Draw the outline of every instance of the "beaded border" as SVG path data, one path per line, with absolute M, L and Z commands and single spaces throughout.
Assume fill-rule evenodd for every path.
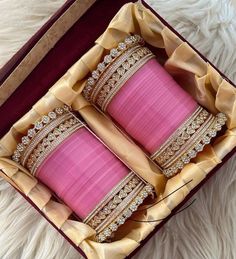
M 55 136 L 55 139 L 51 140 L 50 137 L 44 138 L 45 142 L 45 148 L 43 151 L 39 151 L 38 157 L 36 157 L 36 161 L 33 164 L 32 168 L 30 168 L 33 175 L 34 175 L 40 165 L 49 154 L 59 145 L 67 138 L 77 130 L 85 126 L 81 122 L 75 119 L 73 119 L 73 121 L 69 128 L 65 127 L 64 130 L 60 129 L 63 124 L 59 124 L 61 125 L 55 130 L 60 130 L 59 135 Z M 36 149 L 34 150 L 37 150 L 37 146 Z
M 132 171 L 128 176 L 123 179 L 122 182 L 109 193 L 109 199 L 105 200 L 106 201 L 101 201 L 97 208 L 94 209 L 91 216 L 90 215 L 83 221 L 99 232 L 105 227 L 105 226 L 109 224 L 109 221 L 114 221 L 114 218 L 117 218 L 120 213 L 124 208 L 126 206 L 127 200 L 132 200 L 135 196 L 135 190 L 141 188 L 145 187 L 145 182 L 137 177 Z
M 213 114 L 211 118 L 212 118 L 206 126 L 205 130 L 203 130 L 204 132 L 200 135 L 189 149 L 179 160 L 175 161 L 172 165 L 167 168 L 164 168 L 163 172 L 167 177 L 171 177 L 177 173 L 182 169 L 183 169 L 184 165 L 189 163 L 191 159 L 196 157 L 198 153 L 199 152 L 200 152 L 204 149 L 205 145 L 210 144 L 212 138 L 215 137 L 225 124 L 227 120 L 226 114 L 222 113 L 218 113 L 214 118 Z
M 183 156 L 184 156 L 187 151 L 193 147 L 196 142 L 201 140 L 206 132 L 206 130 L 210 128 L 212 124 L 215 120 L 215 118 L 211 113 L 201 126 L 197 132 L 186 142 L 184 146 L 183 146 L 176 152 L 175 156 L 173 156 L 167 161 L 163 164 L 163 167 L 166 168 L 170 167 L 173 164 Z
M 43 141 L 43 140 L 49 133 L 51 131 L 55 128 L 57 127 L 65 121 L 72 117 L 72 115 L 68 113 L 66 113 L 64 114 L 52 121 L 43 128 L 43 130 L 37 132 L 37 134 L 32 139 L 25 150 L 22 154 L 20 161 L 23 166 L 24 166 L 30 155 L 34 150 L 36 146 L 38 146 L 39 143 Z M 41 144 L 44 144 L 45 140 L 44 142 Z
M 204 109 L 202 107 L 198 106 L 198 107 L 192 115 L 168 138 L 165 142 L 151 157 L 153 159 L 162 167 L 165 167 L 165 164 L 175 157 L 177 153 L 181 148 L 185 146 L 187 142 L 191 140 L 191 139 L 197 131 L 204 123 L 206 121 L 210 114 Z
M 109 79 L 107 84 L 105 84 L 99 93 L 96 103 L 100 106 L 103 111 L 106 111 L 107 108 L 112 99 L 115 95 L 130 77 L 142 66 L 148 61 L 153 58 L 155 58 L 155 57 L 149 49 L 145 47 L 141 47 L 133 52 L 129 56 L 125 54 L 124 55 L 126 59 L 121 65 L 117 67 L 115 72 L 113 73 Z
M 126 209 L 128 204 L 136 197 L 139 192 L 145 185 L 145 183 L 141 181 L 134 182 L 137 179 L 133 179 L 133 183 L 132 181 L 130 182 L 134 185 L 132 191 L 126 197 L 122 198 L 120 202 L 117 205 L 116 203 L 116 207 L 114 210 L 113 209 L 109 215 L 107 215 L 106 221 L 103 221 L 96 229 L 97 233 L 101 233 L 106 227 L 118 218 L 122 212 L 122 211 Z
M 125 51 L 111 63 L 107 67 L 106 71 L 102 75 L 98 77 L 96 82 L 93 88 L 91 88 L 89 97 L 84 95 L 87 100 L 91 101 L 96 104 L 104 111 L 105 111 L 110 102 L 115 95 L 120 89 L 123 85 L 139 68 L 149 60 L 156 57 L 152 53 L 148 48 L 141 45 L 136 45 L 131 47 L 126 51 Z
M 128 193 L 132 191 L 133 190 L 128 187 L 130 186 L 125 187 L 132 179 L 135 176 L 133 172 L 130 172 L 127 176 L 120 181 L 119 184 L 114 187 L 99 203 L 93 210 L 83 221 L 85 223 L 89 225 L 94 228 L 95 228 L 103 221 L 105 216 L 109 214 L 114 207 L 114 203 L 118 205 L 118 197 L 117 199 L 116 197 L 114 202 L 114 197 L 121 192 L 121 196 L 123 196 L 121 189 L 125 188 L 124 192 Z
M 91 93 L 91 101 L 96 102 L 97 96 L 98 95 L 100 91 L 107 82 L 111 82 L 111 79 L 109 80 L 110 76 L 111 77 L 112 73 L 116 72 L 117 67 L 118 67 L 126 60 L 126 56 L 129 55 L 130 55 L 135 52 L 135 51 L 141 47 L 140 45 L 136 45 L 131 47 L 123 53 L 125 53 L 125 55 L 121 55 L 114 60 L 114 62 L 110 63 L 110 64 L 104 72 L 98 79 L 95 86 L 94 87 L 93 91 Z M 135 59 L 132 63 L 133 64 L 135 63 Z M 112 80 L 114 80 L 113 78 Z
M 63 107 L 59 107 L 55 109 L 53 110 L 55 111 L 51 111 L 46 115 L 42 116 L 42 118 L 36 122 L 34 123 L 34 127 L 29 129 L 26 136 L 24 136 L 21 138 L 21 142 L 18 143 L 16 149 L 13 154 L 12 156 L 12 160 L 18 163 L 20 163 L 21 158 L 23 154 L 32 140 L 33 140 L 37 133 L 43 129 L 46 125 L 50 123 L 54 120 L 59 116 L 70 111 L 70 109 L 68 106 L 64 105 Z
M 97 81 L 109 65 L 111 63 L 125 51 L 131 47 L 137 44 L 142 45 L 144 45 L 144 41 L 142 37 L 138 35 L 130 35 L 132 36 L 127 36 L 123 42 L 120 42 L 116 48 L 111 49 L 109 54 L 105 56 L 102 62 L 98 64 L 96 69 L 92 72 L 91 77 L 89 77 L 83 90 L 83 94 L 86 99 L 90 101 L 90 97 L 93 89 Z
M 186 129 L 189 126 L 193 127 L 195 130 L 194 121 L 199 114 L 202 110 L 203 109 L 201 106 L 197 106 L 196 110 L 191 115 L 172 135 L 162 144 L 160 148 L 151 155 L 151 159 L 154 159 L 160 164 L 169 159 L 169 157 L 173 155 L 175 151 L 174 145 L 172 148 L 172 143 L 175 142 L 179 145 L 183 145 L 184 144 L 183 141 L 181 141 L 180 137 Z M 161 155 L 163 155 L 163 159 L 160 159 L 160 162 L 158 158 Z M 173 147 L 173 151 L 172 149 Z
M 134 197 L 133 199 L 128 201 L 124 201 L 125 203 L 125 209 L 122 211 L 120 213 L 117 217 L 116 220 L 112 221 L 105 227 L 96 235 L 96 240 L 99 242 L 103 242 L 105 241 L 112 236 L 113 232 L 117 230 L 119 226 L 123 225 L 127 219 L 131 217 L 133 213 L 137 210 L 139 205 L 141 205 L 146 198 L 154 192 L 153 187 L 148 184 L 145 186 L 140 185 L 136 193 L 135 191 Z

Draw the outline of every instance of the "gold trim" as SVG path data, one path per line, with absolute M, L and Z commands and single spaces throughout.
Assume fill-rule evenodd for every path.
M 131 193 L 133 195 L 128 195 L 124 200 L 123 202 L 118 205 L 116 210 L 114 210 L 115 216 L 113 215 L 109 215 L 109 219 L 105 221 L 102 225 L 97 228 L 96 240 L 99 242 L 102 242 L 106 240 L 111 237 L 113 232 L 117 230 L 119 226 L 124 224 L 127 219 L 132 216 L 132 215 L 138 208 L 138 206 L 142 204 L 146 197 L 153 193 L 153 188 L 150 184 L 146 184 L 140 180 L 140 182 Z
M 135 63 L 135 65 L 130 68 L 126 73 L 116 84 L 113 89 L 109 92 L 107 97 L 105 100 L 105 101 L 102 106 L 102 110 L 105 111 L 106 111 L 107 108 L 112 99 L 117 93 L 125 83 L 127 81 L 131 78 L 133 74 L 134 74 L 146 63 L 151 59 L 153 59 L 156 57 L 151 53 L 149 53 L 141 59 Z
M 183 154 L 187 152 L 197 141 L 202 139 L 206 131 L 214 121 L 215 119 L 215 118 L 211 113 L 206 120 L 201 126 L 198 131 L 196 131 L 190 139 L 175 153 L 175 155 L 168 160 L 163 164 L 163 167 L 168 167 L 177 160 L 183 156 Z
M 186 127 L 192 123 L 202 110 L 203 108 L 201 106 L 197 106 L 196 110 L 194 112 L 179 128 L 163 143 L 160 148 L 151 155 L 151 159 L 155 160 L 158 156 L 168 148 L 169 148 L 172 143 L 175 139 L 181 135 L 186 128 Z
M 148 48 L 140 46 L 139 47 L 135 46 L 137 47 L 132 48 L 125 52 L 113 63 L 112 62 L 110 66 L 107 70 L 103 75 L 103 77 L 99 78 L 92 91 L 91 97 L 92 101 L 100 107 L 104 111 L 106 111 L 107 106 L 115 95 L 129 78 L 142 66 L 149 60 L 155 57 Z
M 92 226 L 92 227 L 96 227 L 95 225 L 95 221 L 94 223 L 91 221 L 94 221 L 94 217 L 101 211 L 104 210 L 105 206 L 110 203 L 110 202 L 116 194 L 120 192 L 121 188 L 122 190 L 127 183 L 134 177 L 134 173 L 132 172 L 130 172 L 124 179 L 107 194 L 93 210 L 83 221 L 83 222 Z M 110 204 L 111 206 L 112 208 L 112 204 Z M 102 217 L 101 220 L 102 222 Z
M 59 126 L 62 123 L 72 117 L 70 114 L 65 114 L 60 117 L 59 117 L 44 128 L 44 130 L 39 132 L 38 133 L 35 137 L 30 143 L 25 151 L 22 155 L 21 162 L 21 163 L 24 167 L 26 162 L 27 161 L 29 156 L 33 151 L 38 144 L 55 128 Z
M 42 116 L 34 125 L 34 127 L 29 129 L 26 135 L 22 137 L 21 142 L 17 146 L 17 148 L 14 152 L 12 159 L 16 162 L 21 163 L 24 167 L 28 168 L 33 175 L 34 175 L 37 169 L 46 157 L 61 143 L 68 137 L 73 133 L 80 128 L 84 126 L 82 122 L 70 112 L 70 108 L 65 105 L 62 107 L 57 107 L 54 111 L 50 111 L 47 115 Z
M 168 177 L 170 177 L 174 175 L 180 171 L 184 166 L 184 165 L 189 163 L 192 158 L 196 157 L 198 153 L 202 151 L 205 146 L 206 145 L 210 143 L 212 138 L 216 136 L 218 131 L 220 131 L 225 124 L 227 120 L 226 116 L 222 113 L 219 113 L 215 116 L 211 114 L 210 114 L 207 119 L 204 123 L 199 129 L 191 138 L 182 149 L 178 151 L 177 156 L 173 154 L 173 159 L 170 160 L 162 166 L 163 170 L 163 173 Z
M 160 165 L 160 166 L 165 168 L 167 164 L 171 162 L 173 158 L 174 160 L 180 151 L 181 152 L 183 149 L 186 150 L 186 145 L 192 141 L 195 137 L 197 132 L 199 132 L 208 120 L 211 115 L 205 110 L 202 107 L 198 109 L 172 134 L 163 145 L 163 146 L 154 153 L 156 155 L 152 155 L 151 158 L 157 161 Z
M 111 49 L 109 54 L 105 56 L 102 62 L 98 64 L 96 69 L 91 73 L 91 77 L 88 78 L 85 86 L 83 90 L 83 94 L 85 98 L 89 101 L 93 98 L 94 94 L 97 94 L 97 83 L 100 79 L 105 73 L 120 56 L 124 53 L 132 51 L 134 49 L 144 45 L 144 41 L 143 38 L 138 35 L 128 35 L 123 42 L 120 42 L 116 48 Z
M 118 205 L 107 217 L 105 221 L 104 221 L 95 229 L 98 234 L 100 233 L 108 226 L 113 222 L 121 215 L 122 211 L 124 211 L 134 198 L 137 197 L 138 193 L 145 187 L 145 183 L 141 181 L 135 186 L 135 187 L 129 195 L 120 203 Z
M 21 138 L 21 142 L 19 143 L 18 144 L 15 151 L 14 152 L 12 157 L 13 161 L 18 162 L 23 161 L 21 156 L 25 156 L 26 152 L 25 152 L 29 145 L 34 139 L 39 132 L 49 124 L 50 124 L 55 120 L 59 117 L 65 113 L 68 113 L 70 109 L 68 106 L 64 105 L 63 107 L 59 107 L 54 110 L 55 111 L 51 111 L 46 115 L 42 116 L 42 118 L 36 122 L 34 123 L 34 127 L 29 129 L 28 130 L 27 135 L 26 135 Z
M 123 55 L 119 55 L 111 64 L 106 67 L 106 69 L 101 75 L 98 79 L 91 94 L 91 100 L 94 102 L 96 102 L 97 97 L 102 88 L 111 77 L 114 72 L 116 72 L 117 67 L 121 66 L 122 64 L 126 59 L 126 55 L 130 55 L 131 54 L 141 46 L 138 45 L 136 45 L 129 48 L 129 49 L 124 52 L 123 51 Z
M 71 135 L 76 131 L 85 125 L 83 125 L 83 124 L 79 122 L 79 123 L 75 125 L 68 129 L 57 137 L 51 144 L 46 147 L 44 151 L 37 159 L 33 165 L 33 166 L 31 169 L 32 174 L 34 175 L 38 168 L 48 155 L 53 152 L 55 148 L 59 145 Z

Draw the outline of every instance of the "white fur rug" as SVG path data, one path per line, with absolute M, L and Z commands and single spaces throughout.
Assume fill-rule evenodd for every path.
M 152 259 L 231 259 L 236 258 L 236 166 L 236 155 L 227 162 L 217 174 L 211 179 L 204 186 L 191 200 L 197 200 L 187 209 L 173 217 L 142 249 L 134 258 L 139 259 L 147 258 Z M 149 0 L 148 2 L 163 16 L 183 35 L 215 64 L 233 80 L 236 81 L 236 27 L 235 12 L 230 2 L 225 0 Z M 79 254 L 18 194 L 4 181 L 0 179 L 0 259 L 69 259 L 80 258 Z M 64 1 L 60 0 L 0 0 L 0 65 L 4 64 L 10 57 L 48 18 Z

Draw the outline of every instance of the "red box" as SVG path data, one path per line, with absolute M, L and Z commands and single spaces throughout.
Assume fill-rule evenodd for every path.
M 123 0 L 116 1 L 102 0 L 95 1 L 93 0 L 82 1 L 68 0 L 55 14 L 12 58 L 0 71 L 0 116 L 1 120 L 0 137 L 4 135 L 14 123 L 28 111 L 36 101 L 40 99 L 48 90 L 65 72 L 70 67 L 89 49 L 93 46 L 94 42 L 104 31 L 112 18 L 124 4 L 131 1 Z M 207 180 L 216 173 L 218 168 L 222 166 L 235 152 L 235 148 L 223 158 L 223 162 L 211 171 L 204 180 L 193 189 L 190 193 L 172 212 L 164 221 L 160 223 L 150 235 L 146 239 L 142 241 L 140 246 L 128 256 L 130 258 L 177 212 L 188 200 L 194 193 L 198 191 Z M 164 24 L 176 34 L 183 42 L 188 42 L 180 35 L 158 14 L 154 11 L 143 0 L 143 5 L 151 10 L 159 19 Z M 30 51 L 34 53 L 40 52 L 40 41 L 46 42 L 48 49 L 38 57 L 34 56 Z M 205 61 L 209 63 L 219 72 L 222 77 L 235 87 L 231 81 L 192 46 L 188 43 Z M 47 219 L 79 252 L 85 256 L 82 250 L 78 247 L 60 230 L 49 220 Z M 62 25 L 64 35 L 55 34 L 55 28 Z M 34 203 L 22 193 L 21 193 L 31 204 L 34 207 L 44 216 Z M 44 40 L 45 35 L 51 35 L 55 39 L 48 42 Z M 11 109 L 14 105 L 18 109 Z M 64 22 L 67 18 L 67 23 Z M 100 15 L 103 13 L 107 15 Z M 89 33 L 92 29 L 92 33 Z

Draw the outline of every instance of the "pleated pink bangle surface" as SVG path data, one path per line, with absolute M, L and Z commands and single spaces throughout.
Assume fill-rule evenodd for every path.
M 66 107 L 56 109 L 35 123 L 34 128 L 29 129 L 27 135 L 23 137 L 12 157 L 14 161 L 20 163 L 45 184 L 63 201 L 71 208 L 82 221 L 96 230 L 96 240 L 102 242 L 112 237 L 114 231 L 130 217 L 147 196 L 153 192 L 153 188 L 142 179 L 133 173 L 91 133 L 79 119 Z
M 167 177 L 171 177 L 177 173 L 193 158 L 208 144 L 226 122 L 226 116 L 220 112 L 215 116 L 211 114 L 202 107 L 186 92 L 180 87 L 177 83 L 164 69 L 157 61 L 155 56 L 148 48 L 144 46 L 144 42 L 138 34 L 133 36 L 129 36 L 107 55 L 87 81 L 86 85 L 83 91 L 84 97 L 110 116 L 135 140 L 149 153 L 151 158 L 159 165 Z

